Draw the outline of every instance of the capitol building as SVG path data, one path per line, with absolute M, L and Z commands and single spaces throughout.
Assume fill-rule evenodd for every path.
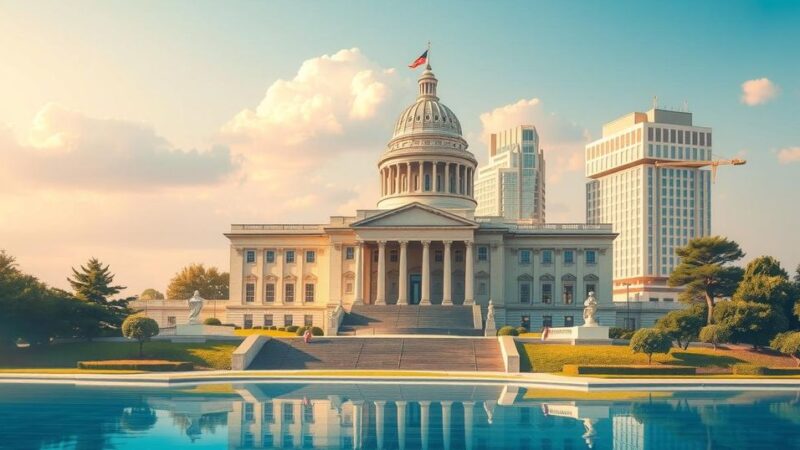
M 612 244 L 616 235 L 608 224 L 549 224 L 534 220 L 512 219 L 501 216 L 476 216 L 476 198 L 473 190 L 478 163 L 463 135 L 459 119 L 437 96 L 438 81 L 429 64 L 419 79 L 419 92 L 415 101 L 400 113 L 384 152 L 377 160 L 380 198 L 375 208 L 360 210 L 349 216 L 334 216 L 325 224 L 234 224 L 226 235 L 230 242 L 230 299 L 214 313 L 226 322 L 245 327 L 262 326 L 314 325 L 324 328 L 327 335 L 335 335 L 341 322 L 329 319 L 355 311 L 391 311 L 395 314 L 413 313 L 420 324 L 428 314 L 433 321 L 467 312 L 471 324 L 479 331 L 486 319 L 490 303 L 496 326 L 511 325 L 537 330 L 544 326 L 562 327 L 582 324 L 583 301 L 592 290 L 599 301 L 599 323 L 613 326 L 615 317 L 612 301 Z M 182 313 L 152 304 L 148 313 L 165 327 L 181 320 Z M 437 323 L 426 323 L 427 329 L 437 329 Z

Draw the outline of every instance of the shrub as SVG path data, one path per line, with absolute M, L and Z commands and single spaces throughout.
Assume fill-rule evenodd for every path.
M 696 368 L 683 366 L 624 366 L 602 365 L 587 365 L 565 364 L 562 369 L 564 374 L 569 375 L 696 375 Z
M 299 327 L 294 325 L 292 325 L 287 327 L 286 327 L 285 331 L 292 332 L 296 332 Z
M 259 330 L 264 328 L 261 326 L 253 326 L 252 329 L 257 329 Z
M 303 336 L 303 335 L 305 332 L 306 328 L 304 327 L 300 327 L 295 331 L 295 335 L 298 336 Z
M 312 328 L 311 326 L 312 335 L 315 336 L 324 336 L 324 332 L 320 327 L 314 326 Z
M 142 357 L 143 346 L 144 342 L 149 341 L 151 337 L 156 336 L 159 332 L 159 327 L 156 321 L 145 316 L 131 315 L 126 318 L 122 324 L 122 333 L 125 338 L 138 340 L 139 346 L 139 357 Z
M 286 327 L 278 327 L 277 330 L 280 331 L 286 331 Z
M 771 348 L 789 356 L 795 361 L 798 367 L 800 367 L 800 332 L 785 332 L 777 335 L 771 342 Z
M 619 339 L 628 340 L 632 337 L 635 332 L 635 330 L 625 328 L 617 327 L 611 327 L 609 331 L 609 337 L 612 339 Z
M 520 326 L 516 328 L 518 336 L 525 333 L 528 333 L 529 331 L 526 327 Z
M 766 367 L 749 364 L 736 364 L 732 366 L 732 373 L 735 375 L 766 375 Z
M 652 353 L 669 353 L 672 346 L 672 340 L 668 334 L 660 330 L 653 328 L 643 328 L 636 331 L 630 341 L 630 348 L 636 353 L 644 353 L 648 355 L 648 364 L 652 364 Z
M 712 324 L 704 327 L 700 330 L 699 337 L 700 341 L 706 343 L 711 343 L 716 351 L 718 344 L 727 343 L 731 337 L 731 333 L 729 328 L 725 326 L 716 324 Z
M 497 332 L 497 336 L 518 336 L 518 333 L 519 334 L 517 329 L 511 326 L 502 326 Z
M 161 361 L 146 361 L 124 360 L 107 360 L 103 361 L 79 361 L 76 366 L 80 369 L 107 370 L 130 370 L 153 371 L 190 371 L 194 368 L 193 363 L 189 362 Z
M 206 325 L 217 326 L 221 326 L 222 324 L 220 320 L 216 318 L 207 318 L 202 322 Z
M 676 341 L 679 348 L 687 349 L 690 342 L 697 339 L 699 333 L 706 321 L 707 310 L 701 305 L 693 305 L 687 308 L 670 312 L 656 322 L 656 327 L 669 335 L 672 340 Z
M 270 326 L 269 329 L 275 331 L 273 330 L 277 330 L 277 327 L 273 325 L 274 326 Z

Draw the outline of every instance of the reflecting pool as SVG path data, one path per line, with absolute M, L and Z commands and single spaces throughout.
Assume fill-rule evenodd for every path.
M 308 384 L 271 383 L 267 384 L 221 384 L 168 388 L 122 388 L 0 384 L 0 448 L 17 449 L 234 449 L 287 448 L 486 449 L 667 449 L 800 448 L 800 392 L 755 391 L 689 392 L 574 392 L 498 385 Z

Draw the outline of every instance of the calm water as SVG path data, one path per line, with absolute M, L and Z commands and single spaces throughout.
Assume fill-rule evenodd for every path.
M 342 384 L 232 384 L 181 388 L 120 389 L 35 385 L 0 385 L 0 449 L 238 449 L 261 448 L 511 449 L 727 449 L 731 448 L 800 449 L 800 392 L 637 393 L 629 394 L 608 393 L 588 394 L 549 390 L 528 390 L 499 386 L 474 386 Z

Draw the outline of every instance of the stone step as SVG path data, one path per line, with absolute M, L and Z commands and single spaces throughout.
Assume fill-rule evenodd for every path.
M 436 334 L 479 335 L 473 326 L 472 307 L 456 305 L 449 306 L 435 305 L 428 306 L 410 305 L 406 306 L 390 305 L 356 305 L 345 315 L 340 330 L 340 334 Z
M 253 361 L 248 370 L 288 370 L 311 369 L 417 370 L 500 371 L 504 370 L 498 342 L 496 338 L 423 338 L 379 337 L 372 338 L 344 337 L 330 338 L 320 337 L 307 344 L 300 338 L 273 338 L 267 342 Z

